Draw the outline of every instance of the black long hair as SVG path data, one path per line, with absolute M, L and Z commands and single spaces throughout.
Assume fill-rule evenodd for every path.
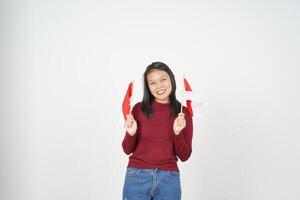
M 172 115 L 175 116 L 180 112 L 180 108 L 181 106 L 180 102 L 176 99 L 176 84 L 174 75 L 169 67 L 165 64 L 161 62 L 154 62 L 148 66 L 143 74 L 144 90 L 143 98 L 141 108 L 142 112 L 149 118 L 153 116 L 152 115 L 153 110 L 151 105 L 154 99 L 154 96 L 152 95 L 148 86 L 147 77 L 148 73 L 152 70 L 156 69 L 165 71 L 169 75 L 171 82 L 172 88 L 171 92 L 169 96 L 170 104 L 170 110 Z

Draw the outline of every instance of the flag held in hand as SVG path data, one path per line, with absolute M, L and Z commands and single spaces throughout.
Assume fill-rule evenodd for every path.
M 192 100 L 191 95 L 192 97 L 192 90 L 187 80 L 186 79 L 185 77 L 183 80 L 184 81 L 185 97 L 187 108 L 188 111 L 191 116 L 193 116 Z
M 131 113 L 131 105 L 133 90 L 133 81 L 129 83 L 128 88 L 125 95 L 122 105 L 122 110 L 124 118 L 126 121 L 126 116 Z
M 182 103 L 181 103 L 182 105 L 184 100 L 186 101 L 186 105 L 188 113 L 193 117 L 195 114 L 197 115 L 203 112 L 203 106 L 202 102 L 200 102 L 198 98 L 195 97 L 193 93 L 190 85 L 186 78 L 183 75 L 183 86 Z

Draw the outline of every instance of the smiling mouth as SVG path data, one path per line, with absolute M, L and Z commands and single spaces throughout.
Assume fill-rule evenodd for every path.
M 160 90 L 156 92 L 159 96 L 160 95 L 164 94 L 166 90 Z

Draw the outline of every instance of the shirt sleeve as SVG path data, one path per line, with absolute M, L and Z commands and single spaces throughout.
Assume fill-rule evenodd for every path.
M 129 135 L 129 134 L 126 130 L 124 138 L 122 142 L 122 146 L 124 153 L 126 153 L 128 155 L 132 153 L 135 149 L 137 141 L 137 137 L 139 130 L 139 124 L 137 118 L 137 104 L 133 107 L 132 112 L 133 116 L 137 123 L 137 127 L 138 125 L 137 131 L 134 136 Z
M 174 132 L 175 142 L 175 152 L 177 156 L 180 160 L 184 162 L 184 161 L 188 160 L 192 152 L 192 147 L 193 129 L 193 123 L 192 118 L 186 110 L 186 109 L 184 110 L 186 122 L 186 126 L 177 136 Z

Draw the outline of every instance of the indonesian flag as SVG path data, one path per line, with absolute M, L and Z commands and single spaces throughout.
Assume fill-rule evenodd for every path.
M 133 82 L 130 82 L 128 86 L 128 88 L 123 101 L 122 106 L 122 110 L 124 118 L 126 121 L 126 116 L 131 113 L 131 103 L 133 91 Z
M 192 95 L 192 90 L 187 80 L 184 78 L 183 82 L 184 81 L 185 97 L 187 108 L 187 109 L 190 115 L 193 117 L 192 99 L 191 97 Z
M 183 77 L 184 86 L 183 89 L 183 96 L 182 100 L 184 101 L 184 100 L 186 101 L 186 105 L 188 113 L 193 117 L 195 114 L 197 115 L 203 112 L 203 106 L 202 102 L 199 101 L 198 98 L 195 97 L 192 91 L 191 87 L 186 78 Z

